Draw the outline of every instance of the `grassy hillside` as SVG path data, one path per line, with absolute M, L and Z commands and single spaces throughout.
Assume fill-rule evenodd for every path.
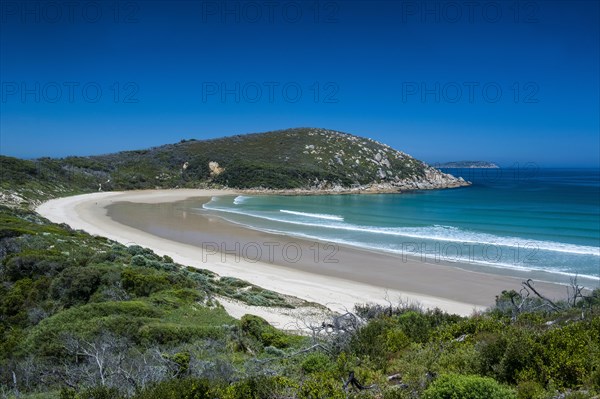
M 101 165 L 111 165 L 116 187 L 131 185 L 143 186 L 148 184 L 171 185 L 201 182 L 206 181 L 238 188 L 305 188 L 338 185 L 348 187 L 354 184 L 368 184 L 379 181 L 424 178 L 426 166 L 421 162 L 377 142 L 343 133 L 320 129 L 301 128 L 236 136 L 203 141 L 192 140 L 146 150 L 121 153 L 90 158 Z M 211 171 L 209 166 L 211 162 L 218 164 L 218 170 Z
M 293 305 L 287 298 L 235 278 L 221 278 L 212 272 L 185 267 L 138 246 L 127 247 L 100 237 L 93 237 L 62 225 L 51 224 L 33 212 L 0 207 L 0 397 L 21 392 L 39 391 L 43 397 L 58 397 L 61 389 L 92 387 L 103 381 L 133 392 L 134 388 L 174 377 L 192 364 L 196 367 L 204 362 L 206 369 L 214 368 L 215 376 L 228 371 L 218 369 L 221 364 L 243 370 L 256 352 L 270 345 L 276 350 L 299 347 L 306 339 L 284 334 L 261 322 L 258 328 L 271 335 L 254 338 L 245 326 L 228 315 L 215 298 L 222 297 L 238 300 L 248 305 L 290 308 L 304 304 L 294 298 Z M 106 370 L 95 376 L 93 363 L 102 361 Z
M 0 187 L 7 203 L 12 193 L 32 199 L 78 192 L 97 191 L 101 185 L 103 190 L 117 190 L 186 187 L 195 187 L 207 185 L 227 186 L 232 188 L 305 189 L 330 189 L 383 184 L 390 188 L 405 189 L 450 187 L 465 184 L 461 181 L 453 178 L 401 152 L 369 139 L 323 129 L 299 128 L 201 141 L 192 140 L 143 150 L 123 152 L 99 156 L 52 159 L 46 158 L 29 161 L 0 156 Z
M 61 160 L 46 158 L 34 160 L 24 160 L 0 155 L 0 204 L 17 204 L 27 207 L 50 198 L 70 195 L 94 191 L 98 188 L 97 182 L 99 178 L 88 170 L 75 170 L 69 167 L 66 160 Z

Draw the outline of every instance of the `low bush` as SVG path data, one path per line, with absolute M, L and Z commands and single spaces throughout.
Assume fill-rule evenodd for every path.
M 271 377 L 262 376 L 260 377 L 252 377 L 235 383 L 225 389 L 221 397 L 224 399 L 265 399 L 291 397 L 290 393 L 297 390 L 298 385 L 290 379 L 281 376 Z
M 101 280 L 101 271 L 92 267 L 73 267 L 64 270 L 53 280 L 50 289 L 51 296 L 55 299 L 59 300 L 68 307 L 72 306 L 79 303 L 86 303 L 99 287 Z
M 304 372 L 308 374 L 327 371 L 332 369 L 333 365 L 331 359 L 326 355 L 320 352 L 315 352 L 308 355 L 302 362 L 301 367 Z
M 251 315 L 244 315 L 240 321 L 240 326 L 241 330 L 245 335 L 254 339 L 263 346 L 272 346 L 281 349 L 289 347 L 292 343 L 294 341 L 284 333 L 270 325 L 267 321 L 257 316 Z
M 516 399 L 515 393 L 510 389 L 501 385 L 493 379 L 486 377 L 451 374 L 447 374 L 441 376 L 432 383 L 423 393 L 423 399 Z
M 159 383 L 154 386 L 145 389 L 135 395 L 132 399 L 213 399 L 214 397 L 211 393 L 211 388 L 208 381 L 201 379 L 188 378 L 182 379 L 167 380 Z

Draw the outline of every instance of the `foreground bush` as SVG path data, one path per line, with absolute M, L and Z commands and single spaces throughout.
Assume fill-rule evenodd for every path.
M 453 374 L 448 374 L 440 377 L 431 384 L 424 393 L 423 398 L 426 399 L 515 399 L 516 395 L 512 390 L 501 385 L 491 378 L 475 376 L 468 376 Z
M 285 398 L 290 397 L 293 393 L 297 391 L 298 384 L 284 377 L 269 377 L 264 376 L 246 379 L 235 383 L 223 390 L 223 394 L 214 396 L 223 399 L 258 399 Z
M 291 344 L 291 339 L 282 332 L 273 327 L 265 320 L 257 316 L 251 315 L 244 315 L 240 321 L 240 326 L 243 333 L 257 341 L 264 346 L 270 346 L 281 349 L 289 347 Z
M 119 392 L 117 388 L 101 387 L 102 386 L 86 389 L 78 393 L 71 389 L 63 389 L 60 393 L 60 399 L 119 399 L 122 397 Z
M 451 316 L 439 310 L 423 310 L 413 304 L 358 306 L 354 315 L 339 317 L 330 324 L 315 325 L 315 336 L 306 337 L 280 331 L 260 317 L 247 315 L 237 322 L 217 303 L 219 296 L 238 300 L 250 305 L 296 307 L 283 296 L 235 278 L 218 276 L 210 271 L 183 267 L 142 247 L 123 245 L 47 222 L 34 213 L 0 207 L 0 399 L 142 399 L 167 398 L 256 399 L 364 399 L 515 398 L 515 394 L 501 383 L 514 387 L 518 399 L 594 398 L 600 391 L 600 288 L 575 304 L 557 311 L 538 306 L 516 314 L 509 296 L 499 308 L 467 317 Z M 342 388 L 352 369 L 363 386 L 377 385 L 377 389 Z
M 215 396 L 210 394 L 210 388 L 209 384 L 206 380 L 187 378 L 189 379 L 182 379 L 168 380 L 160 383 L 148 389 L 142 391 L 133 397 L 133 399 L 211 399 Z

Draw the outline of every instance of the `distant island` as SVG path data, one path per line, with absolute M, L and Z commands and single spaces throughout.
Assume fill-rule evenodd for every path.
M 441 168 L 499 168 L 499 166 L 493 162 L 483 161 L 454 161 L 452 162 L 448 162 L 436 165 L 436 167 Z

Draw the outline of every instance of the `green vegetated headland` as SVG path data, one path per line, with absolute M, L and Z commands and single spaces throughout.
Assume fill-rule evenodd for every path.
M 184 139 L 179 143 L 141 150 L 89 157 L 45 158 L 26 160 L 0 156 L 1 187 L 5 193 L 4 203 L 26 197 L 34 201 L 50 195 L 61 196 L 79 192 L 143 189 L 186 187 L 191 188 L 209 186 L 248 189 L 285 189 L 324 190 L 364 189 L 375 188 L 391 190 L 443 188 L 467 185 L 463 180 L 444 173 L 399 151 L 373 140 L 331 130 L 312 128 L 298 128 L 270 132 L 242 135 L 200 141 Z
M 229 316 L 218 302 L 221 297 L 239 300 L 248 305 L 293 308 L 306 305 L 301 301 L 260 288 L 243 281 L 180 265 L 145 248 L 121 244 L 51 223 L 26 206 L 52 196 L 93 189 L 98 177 L 119 181 L 111 168 L 126 173 L 116 162 L 129 163 L 125 155 L 74 159 L 90 163 L 74 166 L 74 160 L 23 161 L 3 157 L 2 196 L 22 195 L 21 206 L 0 206 L 0 398 L 102 399 L 177 399 L 373 398 L 476 399 L 531 398 L 591 398 L 600 393 L 600 290 L 585 294 L 575 284 L 563 301 L 551 301 L 535 294 L 533 282 L 525 282 L 522 292 L 502 291 L 488 311 L 462 318 L 439 310 L 425 310 L 414 304 L 392 303 L 388 306 L 365 304 L 312 325 L 302 334 L 278 330 L 257 316 L 244 316 L 240 321 Z M 157 160 L 145 153 L 149 170 L 143 175 L 155 177 L 154 163 L 167 165 L 158 155 L 163 149 L 156 149 Z M 226 171 L 232 165 L 207 153 L 206 161 L 216 162 Z M 172 165 L 189 162 L 188 170 L 194 170 L 192 161 L 184 157 Z M 197 144 L 193 142 L 173 146 L 183 151 Z M 233 145 L 223 145 L 223 152 L 236 153 Z M 316 149 L 325 145 L 311 140 Z

